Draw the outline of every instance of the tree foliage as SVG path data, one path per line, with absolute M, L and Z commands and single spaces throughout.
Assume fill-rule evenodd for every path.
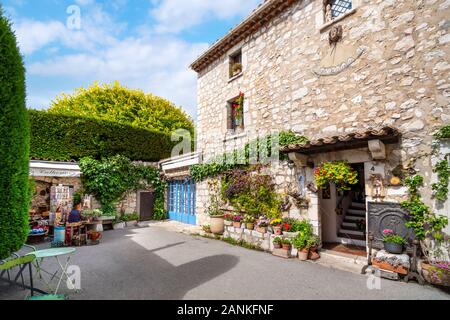
M 123 124 L 132 125 L 136 127 L 150 130 L 154 130 L 167 133 L 171 133 L 178 129 L 185 129 L 193 133 L 193 125 L 192 121 L 181 108 L 177 107 L 172 103 L 167 100 L 151 94 L 146 94 L 140 90 L 129 89 L 121 86 L 118 81 L 117 83 L 100 85 L 95 83 L 87 89 L 81 88 L 71 95 L 63 94 L 55 99 L 52 103 L 49 111 L 53 113 L 75 115 L 111 121 Z
M 0 6 L 0 259 L 10 256 L 12 252 L 19 250 L 26 240 L 28 233 L 28 213 L 30 202 L 28 175 L 29 163 L 29 126 L 25 101 L 25 72 L 22 57 L 17 46 L 16 38 L 11 29 L 11 23 L 3 16 L 3 12 Z

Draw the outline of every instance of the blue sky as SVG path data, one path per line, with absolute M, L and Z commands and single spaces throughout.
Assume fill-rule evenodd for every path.
M 165 97 L 185 109 L 187 113 L 196 118 L 196 73 L 188 68 L 189 64 L 213 42 L 222 36 L 255 8 L 261 0 L 107 0 L 0 0 L 1 4 L 12 21 L 27 68 L 27 86 L 28 94 L 27 103 L 29 107 L 41 109 L 47 108 L 51 100 L 63 92 L 70 93 L 76 88 L 88 86 L 97 80 L 101 82 L 111 82 L 117 80 L 126 86 L 139 89 Z

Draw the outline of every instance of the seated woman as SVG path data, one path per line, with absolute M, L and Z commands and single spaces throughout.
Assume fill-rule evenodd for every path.
M 77 204 L 73 207 L 75 208 L 70 212 L 68 220 L 68 223 L 77 223 L 81 221 L 81 204 Z

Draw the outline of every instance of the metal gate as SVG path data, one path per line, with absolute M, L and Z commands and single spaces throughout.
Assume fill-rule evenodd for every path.
M 196 201 L 196 185 L 194 181 L 190 179 L 185 180 L 173 180 L 169 182 L 169 199 L 168 203 L 169 211 L 169 219 L 181 222 L 187 224 L 196 225 L 196 217 L 195 213 Z

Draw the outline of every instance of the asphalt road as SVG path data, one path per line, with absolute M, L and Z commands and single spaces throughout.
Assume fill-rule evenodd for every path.
M 450 295 L 438 289 L 428 286 L 423 287 L 413 283 L 406 283 L 381 280 L 380 287 L 370 291 L 367 285 L 369 277 L 296 260 L 284 260 L 269 254 L 232 246 L 223 242 L 171 232 L 157 227 L 105 232 L 101 245 L 78 248 L 72 259 L 72 264 L 81 267 L 81 291 L 77 293 L 68 291 L 64 284 L 62 293 L 67 293 L 71 300 L 114 299 L 146 300 L 173 299 L 211 299 L 215 300 L 232 299 L 244 300 L 249 299 L 265 299 L 269 300 L 292 299 L 296 300 L 339 299 L 450 299 Z M 0 299 L 24 299 L 26 292 L 0 284 Z M 50 270 L 55 267 L 54 261 L 50 261 L 44 267 Z M 43 288 L 42 283 L 37 284 Z

